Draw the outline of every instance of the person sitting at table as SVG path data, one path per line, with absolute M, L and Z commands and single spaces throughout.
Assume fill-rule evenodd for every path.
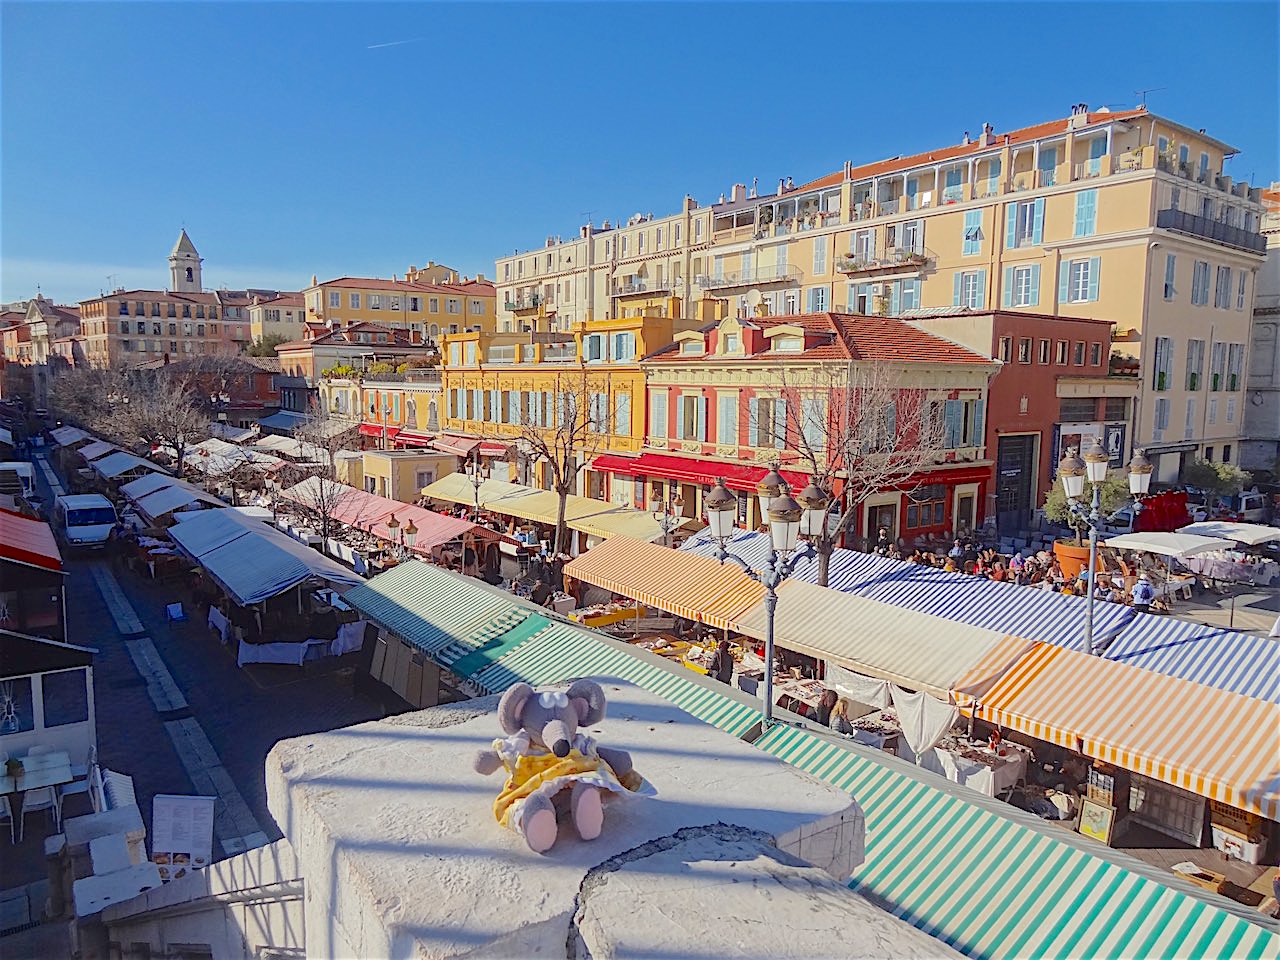
M 849 703 L 845 698 L 839 698 L 833 707 L 830 714 L 828 723 L 830 728 L 835 732 L 844 735 L 853 735 L 854 729 L 847 715 Z
M 947 555 L 950 559 L 958 561 L 962 558 L 965 552 L 960 539 L 955 539 L 952 548 L 949 550 Z
M 957 564 L 957 559 L 952 557 L 949 554 L 942 568 L 945 572 L 950 572 L 952 573 L 959 572 L 959 568 Z
M 1147 613 L 1155 599 L 1155 592 L 1147 575 L 1142 573 L 1131 591 L 1134 611 L 1141 613 Z
M 729 641 L 722 639 L 717 645 L 708 669 L 708 675 L 721 682 L 727 684 L 731 682 L 734 666 L 734 662 L 731 654 Z
M 838 694 L 834 690 L 828 689 L 824 689 L 817 708 L 815 718 L 820 725 L 827 726 L 829 722 L 832 712 L 839 700 Z
M 1003 563 L 997 562 L 992 565 L 989 575 L 990 579 L 996 582 L 1004 582 L 1008 579 L 1008 575 Z
M 536 583 L 531 593 L 530 598 L 534 603 L 545 607 L 552 595 L 552 588 L 543 580 L 539 579 Z
M 893 542 L 889 535 L 887 528 L 881 527 L 878 532 L 878 537 L 875 545 L 874 552 L 881 555 L 887 555 L 889 548 L 893 546 Z

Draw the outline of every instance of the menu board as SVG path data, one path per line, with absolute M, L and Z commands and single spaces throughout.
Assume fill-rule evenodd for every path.
M 211 862 L 215 797 L 158 794 L 154 796 L 151 832 L 152 860 L 158 867 L 161 879 L 166 881 L 184 876 L 192 870 L 206 867 Z

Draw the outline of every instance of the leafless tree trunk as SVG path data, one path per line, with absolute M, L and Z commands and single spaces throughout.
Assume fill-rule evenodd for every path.
M 353 429 L 344 421 L 334 421 L 323 408 L 317 406 L 293 432 L 297 440 L 310 445 L 311 451 L 318 459 L 314 464 L 302 467 L 311 475 L 290 489 L 289 498 L 304 517 L 317 526 L 326 546 L 329 539 L 337 532 L 338 524 L 334 518 L 340 507 L 354 500 L 353 489 L 338 480 L 337 469 L 338 453 L 344 449 Z M 346 429 L 333 429 L 339 424 Z
M 813 476 L 814 482 L 827 496 L 828 523 L 820 534 L 812 538 L 818 557 L 820 585 L 827 585 L 830 560 L 836 545 L 867 499 L 883 490 L 909 486 L 912 478 L 940 460 L 947 442 L 943 400 L 910 383 L 904 366 L 882 361 L 853 361 L 804 371 L 789 370 L 785 365 L 776 376 L 785 416 L 777 418 L 777 406 L 768 408 L 775 421 L 763 425 L 759 411 L 751 411 L 758 434 L 774 440 L 778 425 L 785 421 L 785 440 L 775 440 L 779 446 L 796 450 L 799 464 Z

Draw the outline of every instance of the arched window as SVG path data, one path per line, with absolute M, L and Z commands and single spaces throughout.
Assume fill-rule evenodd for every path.
M 439 334 L 439 325 L 433 322 L 429 327 L 429 334 L 431 339 L 434 340 L 438 338 Z
M 342 413 L 346 413 L 346 395 L 342 392 L 338 392 L 334 398 L 334 408 L 336 412 Z
M 193 282 L 193 270 L 191 267 L 187 267 L 185 272 L 186 276 L 186 280 L 189 282 Z

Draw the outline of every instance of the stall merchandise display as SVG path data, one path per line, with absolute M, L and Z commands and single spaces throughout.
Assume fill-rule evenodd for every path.
M 603 627 L 623 621 L 640 619 L 646 615 L 646 608 L 631 601 L 621 601 L 587 607 L 570 614 L 570 619 L 590 627 Z

